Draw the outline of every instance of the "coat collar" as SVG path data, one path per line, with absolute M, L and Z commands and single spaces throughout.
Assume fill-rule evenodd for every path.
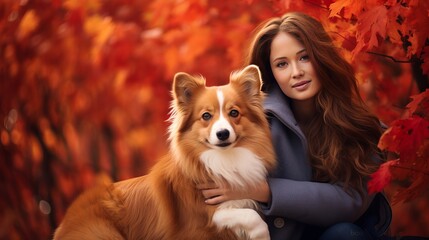
M 297 130 L 302 135 L 301 129 L 300 129 L 292 111 L 290 107 L 290 100 L 282 91 L 276 84 L 268 93 L 264 103 L 265 111 L 269 114 L 273 115 L 281 121 L 285 125 L 294 130 Z

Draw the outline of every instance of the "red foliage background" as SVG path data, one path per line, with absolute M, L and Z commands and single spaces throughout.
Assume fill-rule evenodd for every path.
M 373 178 L 371 191 L 386 190 L 394 203 L 394 218 L 389 234 L 393 236 L 412 235 L 428 236 L 429 209 L 427 184 L 429 174 L 428 97 L 429 47 L 429 2 L 425 0 L 369 0 L 365 1 L 335 0 L 247 0 L 225 1 L 190 0 L 113 0 L 109 1 L 95 0 L 2 0 L 0 5 L 0 118 L 3 124 L 0 129 L 0 239 L 49 239 L 71 201 L 82 191 L 107 175 L 116 181 L 144 174 L 167 149 L 166 132 L 171 81 L 175 72 L 182 71 L 203 74 L 211 85 L 225 83 L 231 71 L 240 68 L 253 30 L 262 20 L 291 11 L 303 11 L 321 20 L 345 55 L 356 68 L 363 96 L 373 111 L 391 127 L 382 138 L 379 146 L 396 154 L 395 160 L 387 162 Z

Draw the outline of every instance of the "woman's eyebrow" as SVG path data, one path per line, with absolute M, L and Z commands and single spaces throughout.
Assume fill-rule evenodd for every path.
M 272 62 L 274 62 L 280 60 L 289 59 L 286 57 L 278 57 L 272 60 Z
M 281 56 L 283 57 L 278 57 L 272 60 L 272 62 L 274 62 L 280 60 L 289 59 L 287 57 Z M 306 51 L 305 47 L 304 49 L 302 49 L 297 52 L 296 51 L 296 55 L 298 55 Z
M 287 59 L 289 58 L 285 57 L 281 56 L 283 57 L 277 57 L 273 59 L 273 62 L 280 60 Z M 295 55 L 298 55 L 308 50 L 304 48 L 295 53 Z
M 296 55 L 301 54 L 301 53 L 306 51 L 305 47 L 304 49 L 301 50 L 296 53 Z

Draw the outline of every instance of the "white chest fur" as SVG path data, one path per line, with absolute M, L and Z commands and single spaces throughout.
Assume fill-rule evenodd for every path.
M 251 151 L 242 147 L 235 147 L 237 148 L 221 149 L 211 149 L 206 151 L 201 154 L 200 158 L 207 170 L 213 174 L 215 183 L 218 179 L 221 181 L 226 181 L 234 188 L 239 188 L 251 186 L 265 179 L 267 171 L 259 157 Z
M 223 150 L 213 149 L 205 151 L 200 157 L 207 170 L 213 174 L 215 182 L 227 181 L 232 188 L 243 188 L 250 187 L 262 181 L 266 178 L 267 171 L 259 157 L 248 149 L 240 147 Z M 234 231 L 237 235 L 243 238 L 255 240 L 266 240 L 270 239 L 268 227 L 256 210 L 258 207 L 255 201 L 248 199 L 225 201 L 218 208 L 215 213 L 212 220 L 214 224 L 221 228 L 229 228 Z

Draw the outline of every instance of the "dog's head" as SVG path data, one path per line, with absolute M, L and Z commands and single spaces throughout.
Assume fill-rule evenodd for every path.
M 169 129 L 172 153 L 180 159 L 188 159 L 186 164 L 195 159 L 200 159 L 203 154 L 209 152 L 216 157 L 234 154 L 234 149 L 246 149 L 257 155 L 262 159 L 269 158 L 263 165 L 267 168 L 271 167 L 271 143 L 268 124 L 263 109 L 264 94 L 261 90 L 261 75 L 257 66 L 251 65 L 239 71 L 233 72 L 230 77 L 230 81 L 228 85 L 207 87 L 203 76 L 192 76 L 186 73 L 177 73 L 174 78 L 173 89 L 173 101 L 171 107 L 171 124 Z

